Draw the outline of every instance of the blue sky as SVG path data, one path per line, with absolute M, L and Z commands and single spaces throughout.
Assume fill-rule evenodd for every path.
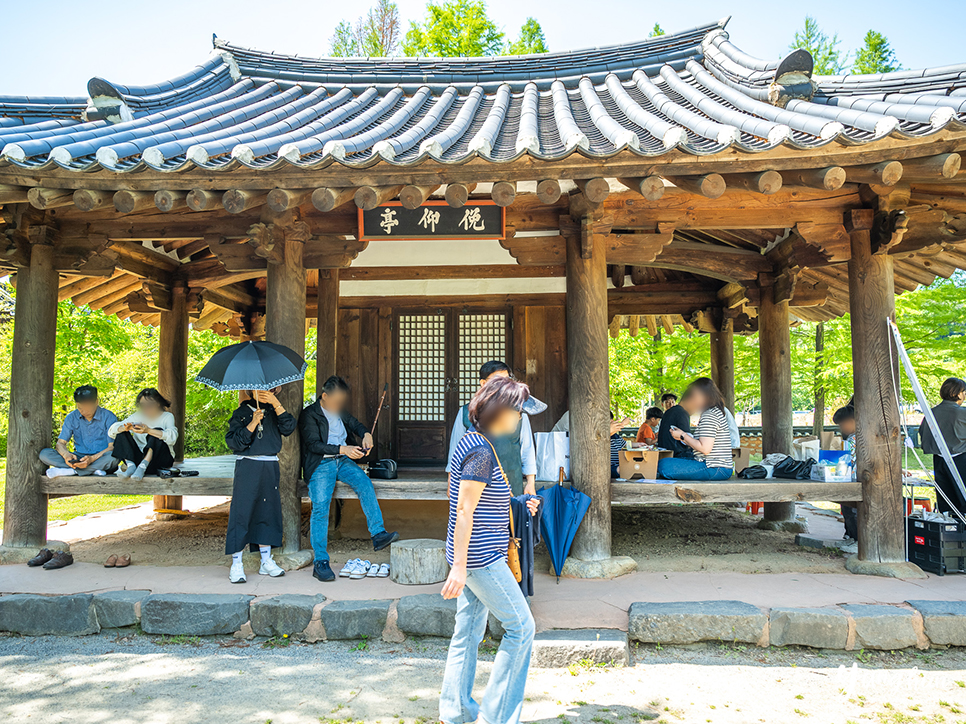
M 314 56 L 325 54 L 335 25 L 341 18 L 353 19 L 368 8 L 366 0 L 298 2 L 291 0 L 234 0 L 230 2 L 168 0 L 162 3 L 103 0 L 84 2 L 57 0 L 0 0 L 0 94 L 86 95 L 86 81 L 95 74 L 120 83 L 143 84 L 167 79 L 188 70 L 208 56 L 212 31 L 237 44 L 268 50 Z M 780 57 L 808 11 L 829 32 L 838 34 L 845 49 L 857 48 L 866 30 L 873 28 L 888 36 L 905 68 L 916 68 L 965 62 L 966 0 L 935 0 L 921 4 L 907 0 L 880 0 L 876 3 L 815 0 L 802 4 L 802 11 L 788 12 L 781 2 L 688 0 L 669 3 L 650 0 L 488 0 L 490 16 L 513 36 L 528 14 L 541 22 L 551 50 L 566 50 L 642 39 L 657 21 L 669 32 L 689 28 L 731 13 L 729 28 L 732 40 L 748 53 L 761 57 Z M 422 17 L 425 0 L 397 0 L 404 23 Z

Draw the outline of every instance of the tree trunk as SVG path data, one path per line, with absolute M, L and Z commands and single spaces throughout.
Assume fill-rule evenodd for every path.
M 187 288 L 182 284 L 176 284 L 171 291 L 172 307 L 170 311 L 162 311 L 160 315 L 159 344 L 158 389 L 172 404 L 170 410 L 174 416 L 179 435 L 176 443 L 174 456 L 176 461 L 184 461 L 185 433 L 185 420 L 187 385 L 187 359 L 189 324 L 187 305 Z M 156 495 L 154 499 L 154 509 L 182 510 L 182 497 Z
M 711 374 L 712 378 L 721 391 L 728 409 L 734 414 L 735 410 L 734 342 L 733 337 L 733 319 L 726 319 L 722 321 L 721 330 L 710 334 L 711 361 Z
M 572 479 L 576 488 L 590 496 L 592 503 L 575 537 L 571 553 L 575 558 L 588 561 L 601 560 L 611 557 L 611 512 L 609 442 L 609 376 L 607 331 L 607 282 L 605 253 L 603 237 L 592 232 L 591 221 L 585 218 L 581 224 L 583 247 L 590 249 L 589 259 L 581 256 L 582 240 L 580 235 L 567 236 L 567 323 L 571 458 Z
M 317 336 L 316 393 L 321 392 L 321 387 L 329 376 L 337 374 L 338 307 L 339 299 L 339 273 L 337 269 L 320 269 L 317 296 Z
M 286 235 L 282 263 L 268 265 L 266 299 L 266 340 L 283 345 L 304 356 L 305 342 L 306 274 L 302 261 L 303 243 Z M 279 457 L 281 473 L 279 490 L 281 495 L 283 522 L 283 553 L 294 553 L 300 549 L 301 500 L 298 491 L 300 464 L 299 437 L 297 431 L 284 439 Z M 304 382 L 299 381 L 282 386 L 277 398 L 286 410 L 297 416 L 302 408 Z
M 818 322 L 816 326 L 815 337 L 814 391 L 813 435 L 820 436 L 824 430 L 825 420 L 825 397 L 824 374 L 824 322 Z
M 47 497 L 41 491 L 41 478 L 44 468 L 38 457 L 40 450 L 51 445 L 58 288 L 58 274 L 53 268 L 54 248 L 47 244 L 32 244 L 30 252 L 30 266 L 18 270 L 11 371 L 3 539 L 4 545 L 19 547 L 41 547 L 46 543 L 47 513 Z

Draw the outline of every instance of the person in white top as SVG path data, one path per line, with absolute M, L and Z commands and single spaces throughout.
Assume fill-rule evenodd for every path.
M 119 477 L 141 480 L 146 474 L 170 467 L 174 461 L 174 447 L 179 435 L 174 416 L 168 410 L 170 403 L 156 388 L 145 388 L 136 396 L 137 411 L 125 419 L 111 425 L 108 435 L 114 441 L 113 456 L 126 462 L 126 468 L 117 472 Z

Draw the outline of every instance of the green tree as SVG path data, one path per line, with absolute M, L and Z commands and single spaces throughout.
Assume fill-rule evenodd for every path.
M 868 74 L 888 73 L 901 69 L 895 53 L 886 37 L 877 31 L 869 30 L 864 37 L 863 46 L 856 52 L 855 61 L 852 68 L 855 73 Z
M 835 75 L 844 71 L 847 65 L 847 54 L 843 54 L 839 47 L 840 41 L 837 34 L 830 36 L 821 29 L 813 16 L 806 16 L 803 28 L 795 33 L 794 39 L 789 48 L 793 50 L 801 48 L 807 50 L 812 56 L 814 63 L 814 75 Z
M 542 53 L 548 53 L 549 51 L 541 25 L 534 18 L 529 17 L 524 23 L 521 29 L 519 38 L 515 41 L 508 44 L 505 55 L 520 55 Z
M 655 23 L 648 37 L 653 38 L 662 36 L 666 34 L 664 30 L 659 23 L 655 22 Z
M 504 34 L 488 16 L 485 3 L 481 0 L 448 0 L 440 3 L 428 2 L 426 16 L 422 22 L 411 22 L 402 46 L 406 56 L 461 57 L 492 56 L 504 50 Z
M 330 41 L 330 55 L 337 57 L 389 57 L 397 53 L 401 36 L 401 26 L 397 4 L 388 0 L 378 0 L 365 16 L 360 16 L 354 25 L 343 19 L 337 26 Z

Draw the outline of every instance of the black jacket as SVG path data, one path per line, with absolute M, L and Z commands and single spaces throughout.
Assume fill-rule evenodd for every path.
M 340 454 L 339 446 L 328 444 L 329 430 L 328 420 L 317 401 L 302 410 L 299 417 L 298 424 L 300 437 L 302 465 L 304 480 L 309 481 L 312 475 L 324 456 Z M 341 418 L 348 434 L 361 440 L 369 431 L 357 420 L 347 412 L 343 411 Z
M 658 447 L 673 451 L 674 457 L 691 459 L 694 455 L 693 449 L 684 443 L 673 438 L 670 429 L 672 425 L 687 433 L 691 433 L 690 417 L 683 407 L 676 405 L 665 412 L 660 424 L 657 439 Z

